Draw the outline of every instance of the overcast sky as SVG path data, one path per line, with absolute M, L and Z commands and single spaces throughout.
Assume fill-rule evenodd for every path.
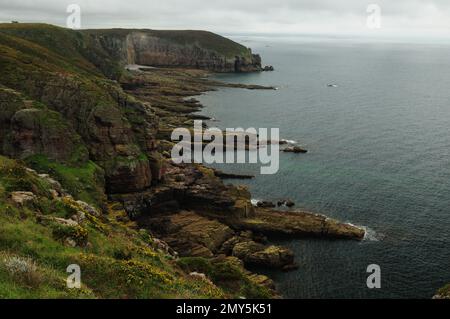
M 0 21 L 5 22 L 16 20 L 23 22 L 45 22 L 65 26 L 67 17 L 66 8 L 70 3 L 78 3 L 81 9 L 81 28 L 133 27 L 161 29 L 203 29 L 225 34 L 291 34 L 314 33 L 338 35 L 343 34 L 360 34 L 370 36 L 391 36 L 410 37 L 415 36 L 450 37 L 450 0 L 279 0 L 157 0 L 94 0 L 41 0 L 37 1 L 27 0 L 0 0 Z M 381 9 L 381 28 L 371 29 L 367 27 L 367 6 L 372 3 L 378 4 Z

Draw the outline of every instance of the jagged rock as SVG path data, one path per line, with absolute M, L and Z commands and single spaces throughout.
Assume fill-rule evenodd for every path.
M 253 274 L 249 274 L 249 279 L 255 283 L 259 285 L 264 286 L 270 289 L 274 290 L 276 289 L 275 282 L 267 276 L 259 274 L 255 274 L 251 273 Z
M 80 224 L 76 221 L 71 219 L 67 219 L 55 217 L 53 218 L 51 218 L 51 220 L 61 225 L 73 227 L 77 226 Z
M 166 169 L 164 157 L 159 153 L 155 151 L 151 152 L 148 156 L 152 175 L 154 182 L 160 182 L 163 178 L 165 174 Z
M 140 225 L 149 228 L 158 235 L 158 237 L 166 242 L 182 256 L 188 256 L 211 257 L 217 252 L 224 242 L 233 236 L 234 232 L 227 226 L 217 221 L 203 217 L 193 212 L 183 211 L 179 213 L 167 216 L 151 217 L 140 220 Z
M 239 220 L 235 220 L 229 223 L 236 229 L 249 229 L 255 232 L 270 235 L 282 235 L 292 237 L 320 237 L 339 238 L 363 240 L 366 231 L 361 227 L 359 227 L 346 223 L 339 222 L 335 220 L 322 215 L 305 212 L 282 212 L 265 209 L 259 209 L 252 218 L 244 218 Z
M 162 240 L 157 238 L 153 238 L 152 241 L 152 246 L 158 250 L 174 257 L 178 257 L 178 253 L 171 248 L 167 243 Z
M 215 175 L 223 179 L 251 179 L 255 177 L 254 175 L 239 174 L 231 173 L 227 173 L 217 169 L 215 169 L 214 172 Z
M 261 70 L 264 71 L 274 71 L 274 67 L 272 66 L 266 66 Z
M 450 299 L 450 284 L 449 284 L 444 287 L 440 289 L 439 290 L 433 298 L 434 299 Z
M 146 158 L 135 158 L 130 158 L 115 163 L 115 167 L 108 171 L 106 178 L 106 188 L 108 193 L 127 193 L 139 191 L 149 187 L 151 184 L 152 177 L 149 163 Z
M 22 206 L 27 204 L 28 203 L 35 201 L 37 197 L 31 192 L 19 191 L 15 191 L 17 192 L 12 192 L 10 195 L 12 201 L 16 204 Z
M 212 281 L 208 278 L 205 274 L 196 272 L 192 272 L 188 275 L 190 276 L 197 279 L 208 282 L 209 283 L 213 285 Z
M 273 245 L 267 247 L 263 245 L 250 240 L 251 241 L 246 241 L 237 243 L 234 247 L 232 252 L 233 256 L 234 256 L 242 260 L 247 264 L 252 265 L 264 266 L 274 268 L 282 268 L 294 264 L 294 255 L 291 250 L 287 248 Z
M 77 203 L 76 204 L 80 206 L 80 208 L 87 212 L 88 213 L 96 217 L 100 217 L 101 215 L 101 214 L 97 209 L 85 202 L 79 200 L 75 202 Z
M 80 224 L 84 222 L 86 218 L 86 214 L 83 212 L 80 211 L 76 214 L 72 216 L 71 215 L 71 220 L 75 221 L 78 224 Z
M 281 200 L 277 202 L 277 206 L 279 207 L 283 206 L 290 207 L 288 208 L 295 206 L 295 203 L 292 201 L 288 199 L 284 199 L 286 200 Z
M 83 145 L 79 136 L 59 113 L 48 110 L 29 108 L 17 111 L 10 119 L 10 124 L 11 134 L 7 135 L 4 142 L 6 152 L 10 157 L 23 158 L 36 154 L 45 155 L 51 159 L 64 162 L 70 162 L 74 157 L 76 151 L 77 160 L 81 163 L 88 161 L 88 151 Z
M 277 206 L 273 203 L 274 202 L 269 201 L 258 201 L 256 204 L 257 207 L 264 208 L 273 208 Z
M 305 153 L 309 152 L 307 150 L 302 148 L 298 146 L 290 146 L 292 147 L 288 147 L 284 149 L 283 148 L 283 152 L 298 153 Z

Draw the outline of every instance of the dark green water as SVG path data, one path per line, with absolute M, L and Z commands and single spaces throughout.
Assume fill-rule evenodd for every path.
M 301 40 L 288 42 L 258 39 L 243 43 L 262 54 L 264 63 L 275 65 L 276 72 L 240 75 L 233 74 L 217 76 L 224 81 L 278 86 L 279 91 L 255 91 L 235 89 L 224 89 L 208 93 L 200 98 L 202 103 L 208 107 L 203 112 L 220 120 L 209 125 L 221 127 L 280 127 L 280 137 L 297 141 L 309 150 L 308 155 L 280 153 L 280 169 L 277 175 L 258 175 L 255 180 L 238 182 L 250 186 L 254 198 L 273 200 L 290 197 L 297 203 L 297 207 L 324 214 L 359 225 L 367 226 L 371 231 L 371 239 L 362 242 L 315 240 L 298 240 L 281 242 L 294 250 L 300 267 L 297 271 L 286 273 L 269 273 L 276 280 L 280 292 L 287 298 L 379 298 L 430 298 L 437 289 L 450 281 L 450 46 L 438 45 L 391 44 Z M 380 264 L 382 289 L 371 290 L 366 287 L 367 265 Z M 259 168 L 254 166 L 225 164 L 220 166 L 225 170 L 258 174 Z M 329 82 L 338 84 L 337 88 L 326 87 Z

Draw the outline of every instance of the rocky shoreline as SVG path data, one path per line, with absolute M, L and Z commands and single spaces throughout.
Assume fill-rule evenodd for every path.
M 270 244 L 270 238 L 282 237 L 289 238 L 302 238 L 307 237 L 363 240 L 365 231 L 361 228 L 334 220 L 322 215 L 299 211 L 284 211 L 252 206 L 250 193 L 245 187 L 222 184 L 221 178 L 250 178 L 254 176 L 243 176 L 225 173 L 197 164 L 188 164 L 176 165 L 170 162 L 169 157 L 170 150 L 173 145 L 168 134 L 160 134 L 160 152 L 167 157 L 164 179 L 157 185 L 152 187 L 149 191 L 131 194 L 117 194 L 110 198 L 121 203 L 129 216 L 136 220 L 140 226 L 148 229 L 161 239 L 168 243 L 180 256 L 189 257 L 218 258 L 235 257 L 241 260 L 245 266 L 260 266 L 285 270 L 296 269 L 295 255 L 287 248 Z M 129 88 L 127 93 L 152 104 L 160 118 L 160 127 L 168 132 L 175 127 L 182 126 L 192 129 L 194 114 L 203 107 L 193 96 L 218 87 L 231 87 L 247 89 L 253 89 L 258 86 L 234 85 L 208 80 L 209 73 L 197 70 L 181 69 L 147 69 L 143 71 L 134 71 L 130 81 L 139 85 L 124 85 Z M 160 96 L 161 91 L 166 93 L 155 104 L 155 96 Z M 268 277 L 263 280 L 273 288 L 273 284 Z M 170 77 L 171 83 L 162 81 L 166 77 Z M 258 89 L 272 89 L 261 87 Z
M 0 81 L 0 214 L 4 247 L 0 254 L 13 259 L 32 253 L 41 268 L 55 267 L 64 278 L 68 260 L 83 267 L 90 296 L 114 298 L 187 297 L 271 298 L 280 296 L 271 278 L 247 271 L 253 265 L 288 271 L 296 268 L 295 256 L 288 248 L 270 244 L 274 237 L 300 238 L 307 237 L 360 240 L 364 237 L 364 229 L 308 212 L 282 212 L 266 207 L 253 207 L 248 188 L 225 184 L 223 179 L 245 177 L 217 171 L 199 164 L 174 164 L 171 160 L 173 128 L 183 127 L 193 131 L 194 119 L 205 119 L 199 112 L 203 107 L 194 96 L 222 87 L 256 90 L 276 88 L 253 85 L 232 84 L 211 80 L 209 71 L 224 72 L 261 71 L 260 58 L 244 47 L 220 36 L 202 32 L 162 32 L 127 30 L 74 31 L 47 25 L 22 24 L 14 25 L 2 24 L 0 28 L 0 43 L 4 53 L 0 57 L 3 72 Z M 46 245 L 37 247 L 32 239 L 14 236 L 19 232 L 30 234 Z M 126 64 L 153 64 L 164 68 L 126 68 Z M 66 297 L 68 293 L 55 284 L 54 288 Z M 41 271 L 40 276 L 50 276 L 50 271 Z M 179 34 L 188 42 L 179 44 Z M 18 282 L 8 277 L 12 287 Z M 281 205 L 292 206 L 286 199 Z M 52 250 L 41 254 L 42 248 Z

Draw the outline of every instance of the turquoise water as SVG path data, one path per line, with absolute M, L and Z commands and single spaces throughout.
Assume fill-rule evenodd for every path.
M 243 43 L 262 54 L 264 63 L 274 65 L 277 71 L 257 74 L 229 74 L 216 76 L 225 81 L 278 86 L 278 91 L 255 91 L 236 89 L 223 89 L 203 95 L 200 99 L 206 107 L 203 113 L 217 118 L 220 122 L 211 122 L 209 126 L 228 127 L 278 127 L 282 138 L 294 140 L 309 150 L 308 154 L 280 154 L 280 171 L 275 175 L 258 175 L 254 180 L 238 182 L 250 186 L 254 198 L 273 200 L 292 198 L 299 208 L 321 213 L 359 225 L 369 227 L 372 238 L 361 243 L 350 241 L 308 240 L 281 241 L 295 251 L 300 269 L 287 273 L 269 273 L 276 281 L 280 292 L 287 298 L 429 298 L 450 279 L 450 46 L 434 44 L 357 43 L 328 40 L 314 41 L 310 39 L 286 42 L 267 39 L 247 40 Z M 381 268 L 381 289 L 371 290 L 366 287 L 367 269 L 368 264 L 378 264 Z M 259 174 L 258 166 L 223 164 L 223 170 Z M 327 87 L 327 83 L 337 83 L 337 88 Z

